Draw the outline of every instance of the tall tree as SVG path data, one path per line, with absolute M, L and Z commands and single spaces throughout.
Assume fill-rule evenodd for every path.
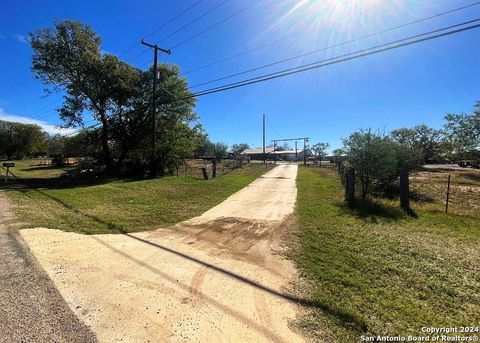
M 101 54 L 101 39 L 91 28 L 77 21 L 68 20 L 61 22 L 56 22 L 53 28 L 37 30 L 29 34 L 29 40 L 33 49 L 32 70 L 36 78 L 50 87 L 50 92 L 61 91 L 66 92 L 64 104 L 59 110 L 60 115 L 64 122 L 65 127 L 83 126 L 84 114 L 89 114 L 101 124 L 101 141 L 103 160 L 107 169 L 111 170 L 113 162 L 109 144 L 110 119 L 129 109 L 133 86 L 141 79 L 141 72 L 118 59 L 114 56 Z
M 101 41 L 97 34 L 88 26 L 76 21 L 55 22 L 54 27 L 36 31 L 30 34 L 30 40 L 34 53 L 32 67 L 35 77 L 51 87 L 50 91 L 62 91 L 66 93 L 64 103 L 59 112 L 65 127 L 83 127 L 85 117 L 91 116 L 101 125 L 94 133 L 99 135 L 102 161 L 108 170 L 119 170 L 113 164 L 122 168 L 129 159 L 127 164 L 142 169 L 147 169 L 146 161 L 151 155 L 151 130 L 144 130 L 152 121 L 151 105 L 153 76 L 158 77 L 159 83 L 157 94 L 158 100 L 156 135 L 157 160 L 148 166 L 163 173 L 166 169 L 170 170 L 183 158 L 194 151 L 197 141 L 196 136 L 199 132 L 198 119 L 194 111 L 195 99 L 191 96 L 186 79 L 182 78 L 178 67 L 171 65 L 160 65 L 156 73 L 151 69 L 144 72 L 121 61 L 115 56 L 101 53 Z

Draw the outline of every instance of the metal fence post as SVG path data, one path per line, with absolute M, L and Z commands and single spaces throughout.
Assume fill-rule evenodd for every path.
M 451 176 L 449 173 L 448 178 L 447 189 L 446 198 L 445 213 L 448 213 L 449 198 L 450 194 L 450 186 L 451 180 Z

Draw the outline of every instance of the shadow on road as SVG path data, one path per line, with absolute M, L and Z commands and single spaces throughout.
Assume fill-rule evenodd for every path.
M 281 292 L 243 276 L 220 267 L 154 242 L 136 236 L 130 233 L 128 229 L 118 224 L 108 222 L 96 216 L 86 213 L 75 207 L 70 205 L 59 199 L 39 189 L 31 189 L 50 199 L 73 212 L 84 216 L 98 223 L 106 226 L 109 231 L 122 234 L 132 239 L 183 258 L 202 266 L 260 290 L 263 292 L 299 305 L 320 310 L 340 321 L 345 325 L 355 329 L 359 332 L 367 332 L 367 324 L 362 320 L 356 316 L 340 308 L 315 300 L 307 299 L 290 294 Z M 156 268 L 141 261 L 130 255 L 115 248 L 104 242 L 97 237 L 92 237 L 97 241 L 136 263 L 165 278 L 173 280 L 170 276 L 166 275 Z M 216 302 L 216 306 L 229 313 L 237 317 L 241 316 L 243 321 L 249 321 L 249 319 L 236 312 L 222 304 Z M 258 330 L 265 331 L 266 329 L 260 326 L 256 322 L 250 324 Z M 274 337 L 274 341 L 283 341 L 278 337 Z M 213 298 L 209 298 L 211 302 L 215 302 Z M 267 335 L 276 335 L 271 332 Z

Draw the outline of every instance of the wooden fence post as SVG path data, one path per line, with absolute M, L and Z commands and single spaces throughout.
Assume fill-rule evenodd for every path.
M 208 180 L 208 175 L 207 170 L 204 166 L 202 169 L 202 171 L 204 180 Z
M 350 208 L 354 207 L 355 201 L 355 170 L 352 168 L 348 168 L 346 173 L 345 176 L 345 199 L 347 203 Z
M 212 178 L 215 178 L 216 176 L 217 166 L 217 162 L 215 158 L 212 162 Z
M 405 210 L 409 210 L 410 209 L 409 202 L 409 172 L 407 171 L 402 171 L 400 174 L 400 203 L 401 207 Z

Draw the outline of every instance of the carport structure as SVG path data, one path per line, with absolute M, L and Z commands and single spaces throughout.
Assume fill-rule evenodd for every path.
M 297 151 L 297 141 L 302 140 L 303 140 L 304 146 L 304 150 L 303 148 L 304 154 L 303 152 L 304 165 L 306 165 L 307 159 L 307 144 L 309 141 L 309 137 L 299 137 L 301 138 L 296 138 L 278 139 L 272 140 L 274 147 L 273 152 L 274 158 L 274 162 L 276 165 L 276 160 L 275 156 L 276 152 L 276 146 L 277 142 L 284 142 L 291 141 L 295 141 L 295 151 Z

